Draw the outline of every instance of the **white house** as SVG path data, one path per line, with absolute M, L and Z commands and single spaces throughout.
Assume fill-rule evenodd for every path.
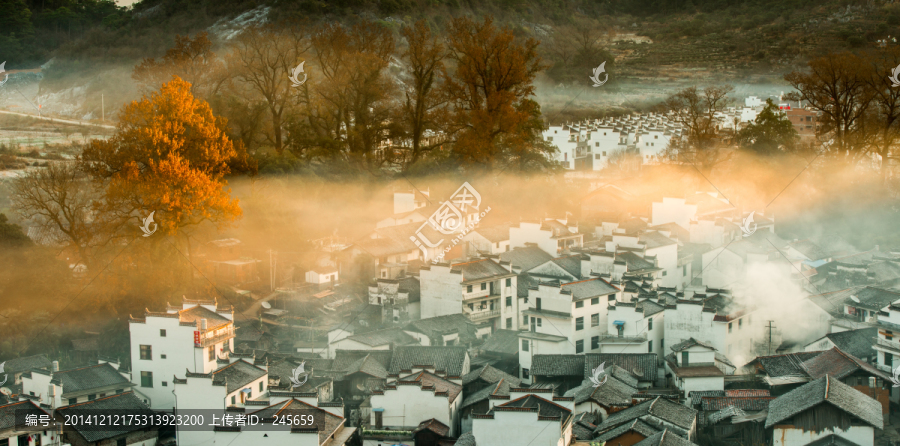
M 716 366 L 716 349 L 709 344 L 690 338 L 682 342 L 671 346 L 672 354 L 666 357 L 666 370 L 672 375 L 675 386 L 682 391 L 685 397 L 690 397 L 692 391 L 723 391 L 725 373 Z
M 24 400 L 0 405 L 0 444 L 12 446 L 22 445 L 27 446 L 49 445 L 60 446 L 69 446 L 69 442 L 59 439 L 57 422 L 53 421 L 49 413 L 30 400 Z M 37 426 L 26 426 L 20 423 L 16 423 L 17 416 L 21 419 L 33 415 L 39 420 L 46 420 L 47 426 L 43 426 L 43 422 L 39 421 Z
M 116 365 L 104 362 L 95 365 L 75 368 L 63 371 L 58 371 L 58 364 L 55 360 L 50 371 L 36 369 L 22 375 L 22 393 L 33 396 L 38 396 L 41 404 L 46 404 L 53 408 L 89 401 L 110 395 L 124 393 L 134 386 L 130 381 L 130 376 L 119 372 Z
M 235 335 L 233 320 L 233 307 L 219 307 L 216 301 L 199 301 L 184 299 L 181 307 L 169 306 L 166 312 L 146 312 L 143 319 L 132 318 L 129 322 L 131 353 L 132 376 L 138 386 L 132 389 L 154 410 L 171 410 L 176 406 L 171 381 L 173 376 L 182 376 L 187 369 L 190 373 L 208 374 L 218 367 L 218 360 L 234 349 L 233 342 Z
M 664 320 L 666 307 L 650 300 L 643 300 L 638 302 L 610 302 L 607 320 L 607 334 L 600 337 L 600 343 L 603 351 L 619 349 L 624 353 L 657 353 L 661 361 L 665 355 L 664 346 L 665 325 Z M 630 343 L 623 342 L 630 339 Z
M 396 381 L 387 385 L 383 390 L 373 392 L 371 397 L 372 415 L 370 425 L 379 430 L 384 428 L 401 429 L 415 428 L 424 420 L 434 419 L 450 427 L 451 436 L 459 435 L 460 428 L 459 409 L 462 403 L 462 385 L 424 370 L 400 378 Z
M 333 267 L 320 267 L 306 272 L 306 282 L 309 283 L 316 284 L 335 283 L 338 281 L 339 273 L 337 268 Z
M 569 445 L 572 440 L 572 418 L 574 407 L 574 397 L 552 397 L 552 393 L 548 394 L 535 392 L 531 389 L 510 389 L 510 396 L 503 399 L 489 399 L 491 407 L 487 413 L 473 415 L 472 435 L 477 445 L 565 445 Z
M 725 351 L 727 340 L 727 328 L 728 322 L 726 317 L 717 315 L 714 309 L 704 307 L 702 301 L 696 301 L 678 300 L 674 306 L 668 306 L 664 311 L 664 344 L 675 345 L 692 338 L 709 344 L 719 351 Z
M 463 236 L 463 240 L 469 243 L 476 253 L 496 255 L 506 252 L 510 250 L 510 224 L 503 224 L 487 227 L 477 227 Z
M 826 375 L 782 395 L 770 402 L 764 428 L 772 430 L 773 446 L 804 446 L 814 441 L 834 435 L 859 446 L 874 446 L 875 429 L 883 429 L 884 424 L 880 402 L 828 375 Z M 855 420 L 852 422 L 843 421 L 849 419 Z
M 426 318 L 462 313 L 475 323 L 489 322 L 496 328 L 510 328 L 500 323 L 510 317 L 514 323 L 520 311 L 518 307 L 516 274 L 510 270 L 509 264 L 491 259 L 479 259 L 471 261 L 451 264 L 434 264 L 420 269 L 421 318 Z M 519 327 L 515 324 L 513 330 Z
M 607 334 L 607 324 L 608 304 L 620 290 L 601 278 L 595 276 L 590 279 L 567 283 L 542 283 L 528 291 L 531 307 L 522 311 L 522 324 L 529 329 L 519 333 L 520 343 L 519 360 L 520 364 L 519 377 L 523 382 L 530 383 L 531 358 L 537 354 L 577 354 L 599 350 L 600 337 Z
M 510 249 L 525 247 L 532 243 L 554 257 L 558 256 L 574 248 L 579 248 L 583 246 L 583 234 L 579 233 L 577 225 L 569 225 L 567 220 L 545 219 L 541 221 L 521 221 L 518 226 L 510 227 Z

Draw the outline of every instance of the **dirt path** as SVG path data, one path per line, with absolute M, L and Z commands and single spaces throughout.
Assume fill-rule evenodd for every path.
M 22 113 L 0 110 L 0 114 L 5 114 L 23 116 L 32 118 L 37 119 L 60 123 L 77 125 L 98 127 L 110 129 L 114 129 L 117 127 L 110 125 L 100 124 L 82 121 L 39 116 L 30 114 Z

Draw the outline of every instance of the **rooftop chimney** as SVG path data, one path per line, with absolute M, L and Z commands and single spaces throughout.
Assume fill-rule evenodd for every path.
M 52 361 L 51 370 L 53 372 L 58 372 L 59 370 L 59 362 L 57 361 Z

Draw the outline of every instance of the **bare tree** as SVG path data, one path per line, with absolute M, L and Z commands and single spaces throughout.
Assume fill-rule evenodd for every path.
M 269 130 L 265 135 L 278 154 L 282 153 L 285 145 L 284 124 L 284 116 L 287 110 L 296 100 L 297 91 L 293 87 L 290 78 L 296 66 L 304 62 L 310 48 L 309 40 L 302 32 L 302 27 L 276 28 L 270 25 L 249 28 L 237 37 L 234 51 L 228 56 L 228 65 L 235 71 L 237 80 L 242 81 L 263 98 L 267 106 L 271 120 Z M 306 66 L 303 71 L 309 71 Z
M 830 151 L 853 162 L 866 152 L 867 126 L 862 122 L 873 97 L 868 78 L 865 74 L 867 64 L 858 55 L 847 52 L 825 56 L 808 62 L 809 72 L 793 72 L 785 75 L 785 79 L 799 92 L 786 95 L 787 99 L 807 102 L 809 107 L 820 113 L 820 133 L 831 141 L 825 147 Z
M 680 91 L 669 97 L 665 102 L 666 107 L 672 112 L 674 121 L 682 125 L 683 131 L 680 140 L 674 139 L 670 143 L 669 151 L 674 153 L 674 159 L 694 164 L 703 174 L 708 174 L 715 165 L 725 159 L 722 153 L 723 145 L 719 135 L 719 124 L 716 114 L 725 110 L 730 104 L 729 93 L 734 90 L 732 86 L 711 86 L 701 90 L 696 87 L 690 87 Z
M 863 116 L 863 125 L 869 129 L 864 132 L 869 152 L 879 155 L 881 159 L 881 170 L 883 179 L 886 179 L 893 147 L 900 138 L 900 89 L 892 87 L 893 82 L 889 78 L 886 73 L 890 73 L 896 66 L 900 65 L 900 50 L 896 46 L 874 50 L 863 55 L 868 62 L 864 80 L 866 85 L 871 91 L 872 99 L 869 107 L 870 111 Z

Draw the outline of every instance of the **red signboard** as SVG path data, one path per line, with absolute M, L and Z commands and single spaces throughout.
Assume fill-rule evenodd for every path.
M 199 346 L 201 345 L 200 336 L 200 331 L 194 331 L 194 340 L 195 346 Z

